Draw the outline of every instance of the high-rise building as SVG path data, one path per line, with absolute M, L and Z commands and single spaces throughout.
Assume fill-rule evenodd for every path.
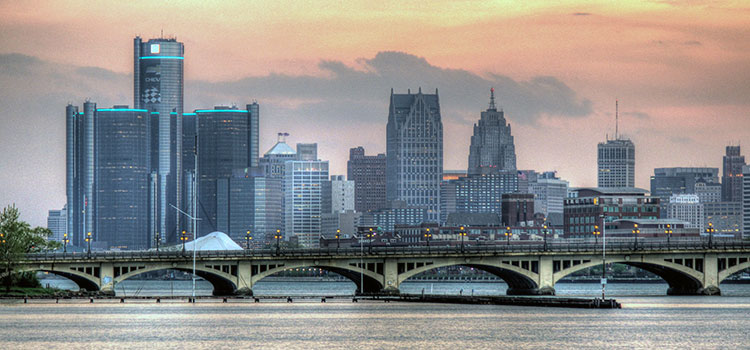
M 666 218 L 690 222 L 684 227 L 691 228 L 697 228 L 703 231 L 704 225 L 704 207 L 702 203 L 700 203 L 698 195 L 692 194 L 675 194 L 670 197 L 669 202 L 666 206 Z
M 598 187 L 603 188 L 634 187 L 635 185 L 634 169 L 635 165 L 635 146 L 631 140 L 618 138 L 613 140 L 608 140 L 604 143 L 599 143 L 597 148 L 598 152 Z
M 260 157 L 259 148 L 259 105 L 257 101 L 252 101 L 254 102 L 245 106 L 249 114 L 249 127 L 252 132 L 248 136 L 249 158 L 250 158 L 248 163 L 250 167 L 255 168 L 259 166 L 259 155 Z
M 743 185 L 742 168 L 746 165 L 744 156 L 742 156 L 740 146 L 726 146 L 726 154 L 723 158 L 722 187 L 722 201 L 741 202 L 743 201 L 743 193 L 742 189 Z
M 606 223 L 606 230 L 617 228 L 612 222 L 622 219 L 643 220 L 657 220 L 660 214 L 659 198 L 646 196 L 647 190 L 629 187 L 620 188 L 572 188 L 564 203 L 564 231 L 566 236 L 583 238 L 592 236 L 596 225 L 601 229 Z
M 427 210 L 424 208 L 407 206 L 405 202 L 401 201 L 394 201 L 390 203 L 392 207 L 363 213 L 360 220 L 360 226 L 367 226 L 378 227 L 387 232 L 393 232 L 395 225 L 419 225 L 427 220 Z
M 420 87 L 418 94 L 395 94 L 391 91 L 387 130 L 386 199 L 389 201 L 400 200 L 405 202 L 407 206 L 426 208 L 428 221 L 437 222 L 440 218 L 440 185 L 443 173 L 443 129 L 437 88 L 434 94 L 423 94 Z
M 695 182 L 694 191 L 699 198 L 700 203 L 712 203 L 721 202 L 722 185 L 718 182 L 714 183 L 708 182 L 703 179 L 701 179 Z
M 702 167 L 671 167 L 669 168 L 655 168 L 653 177 L 651 175 L 651 195 L 661 197 L 663 202 L 668 201 L 669 197 L 674 194 L 696 194 L 696 184 L 702 181 L 709 184 L 718 184 L 718 168 Z
M 742 237 L 746 238 L 750 236 L 750 166 L 743 166 L 742 169 L 743 186 L 742 209 Z
M 317 143 L 297 143 L 297 160 L 309 161 L 318 160 L 317 151 Z
M 78 112 L 78 107 L 70 105 L 66 107 L 67 123 L 67 205 L 68 231 L 72 244 L 82 246 L 90 231 L 94 248 L 144 249 L 149 246 L 151 237 L 148 230 L 149 208 L 148 204 L 151 136 L 150 124 L 151 114 L 146 109 L 131 109 L 126 106 L 118 106 L 98 110 L 94 102 L 85 102 L 83 114 Z
M 451 195 L 454 190 L 450 188 L 455 185 L 455 212 L 460 213 L 492 213 L 501 214 L 502 208 L 502 195 L 509 193 L 513 193 L 518 191 L 518 179 L 516 171 L 500 171 L 496 172 L 479 175 L 471 175 L 455 180 L 451 180 L 443 186 L 443 190 L 446 195 Z M 445 207 L 453 206 L 449 204 Z
M 277 143 L 268 151 L 267 151 L 263 157 L 259 159 L 259 166 L 263 169 L 265 176 L 284 179 L 285 171 L 285 162 L 293 160 L 297 160 L 297 152 L 285 142 L 285 137 L 289 135 L 288 133 L 278 133 Z
M 473 175 L 501 171 L 516 171 L 516 156 L 515 152 L 514 139 L 511 133 L 511 125 L 507 123 L 502 110 L 498 111 L 495 105 L 494 88 L 491 88 L 491 93 L 489 107 L 486 111 L 481 112 L 481 117 L 477 124 L 474 125 L 474 133 L 471 140 L 468 163 L 468 174 Z
M 163 38 L 151 39 L 144 43 L 138 35 L 134 40 L 134 104 L 136 109 L 147 109 L 152 115 L 152 133 L 150 188 L 156 190 L 149 197 L 150 212 L 155 213 L 151 218 L 154 222 L 149 225 L 150 236 L 158 234 L 167 242 L 176 242 L 180 228 L 176 212 L 170 205 L 186 209 L 182 200 L 183 189 L 182 170 L 183 153 L 182 148 L 182 126 L 184 86 L 184 45 L 173 38 Z
M 234 171 L 248 168 L 251 161 L 250 148 L 247 142 L 252 139 L 249 135 L 257 133 L 257 130 L 251 130 L 251 114 L 249 110 L 242 110 L 235 107 L 217 106 L 211 110 L 196 110 L 195 114 L 198 139 L 198 166 L 197 173 L 198 191 L 198 216 L 200 220 L 198 226 L 197 236 L 201 236 L 218 230 L 217 213 L 217 180 L 232 178 Z
M 358 213 L 387 208 L 386 195 L 386 155 L 382 153 L 374 156 L 367 156 L 362 146 L 350 149 L 350 157 L 347 163 L 347 178 L 355 183 L 355 209 Z
M 534 204 L 534 195 L 527 193 L 507 193 L 502 195 L 502 211 L 501 216 L 503 225 L 515 227 L 518 226 L 528 226 L 533 225 L 534 213 L 535 213 Z
M 286 228 L 285 232 L 288 237 L 295 236 L 303 247 L 318 247 L 321 233 L 322 198 L 322 184 L 329 178 L 329 161 L 300 161 L 294 160 L 285 162 L 284 198 L 285 214 L 284 223 Z
M 49 210 L 48 213 L 47 224 L 47 228 L 52 231 L 52 235 L 48 237 L 48 240 L 53 241 L 62 242 L 63 236 L 67 231 L 67 210 L 66 206 L 61 210 Z
M 281 229 L 283 208 L 282 203 L 281 179 L 265 177 L 260 168 L 236 169 L 232 177 L 217 180 L 216 208 L 217 224 L 217 230 L 226 233 L 235 241 L 242 242 L 248 230 L 256 242 L 263 242 L 274 235 L 277 229 Z
M 322 184 L 322 201 L 323 205 L 322 209 L 324 214 L 335 213 L 339 213 L 349 211 L 354 211 L 355 205 L 354 199 L 355 197 L 355 185 L 354 181 L 349 181 L 342 175 L 332 175 L 330 181 L 327 181 Z
M 533 177 L 536 179 L 528 184 L 528 193 L 534 194 L 534 208 L 536 212 L 542 213 L 553 226 L 562 226 L 563 222 L 564 208 L 564 201 L 567 195 L 569 184 L 567 181 L 558 178 L 554 172 L 544 172 Z M 519 181 L 519 192 L 522 192 Z

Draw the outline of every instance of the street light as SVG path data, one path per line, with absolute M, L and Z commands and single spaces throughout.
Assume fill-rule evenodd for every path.
M 368 254 L 371 254 L 372 252 L 372 239 L 375 235 L 375 233 L 373 233 L 373 229 L 374 228 L 370 227 L 367 235 L 368 241 Z
M 670 247 L 670 240 L 671 236 L 673 233 L 673 231 L 670 224 L 667 224 L 666 227 L 665 234 L 667 238 L 668 248 Z
M 64 253 L 68 252 L 67 251 L 67 245 L 69 241 L 67 233 L 64 233 L 62 242 L 64 246 Z M 0 234 L 0 239 L 2 236 L 2 234 Z M 3 242 L 4 244 L 4 239 Z
M 464 250 L 464 237 L 467 235 L 465 231 L 465 227 L 463 226 L 460 227 L 459 235 L 461 238 L 461 252 L 465 251 Z
M 507 241 L 507 243 L 506 243 L 509 247 L 510 243 L 510 237 L 512 236 L 512 232 L 510 227 L 508 225 L 506 228 L 505 234 Z
M 252 240 L 251 231 L 252 230 L 247 230 L 246 235 L 246 249 L 249 250 L 250 250 L 250 241 Z
M 706 230 L 706 231 L 709 235 L 708 248 L 711 249 L 712 249 L 712 237 L 715 230 L 712 223 L 710 222 L 709 221 L 709 226 Z
M 432 236 L 432 234 L 430 232 L 430 228 L 426 228 L 426 233 L 424 233 L 424 236 L 426 240 L 428 251 L 429 254 L 430 252 L 430 239 Z
M 602 234 L 601 233 L 601 231 L 599 231 L 599 226 L 595 224 L 593 234 L 595 238 L 595 246 L 598 245 L 598 235 Z
M 276 255 L 279 255 L 280 253 L 280 240 L 281 238 L 280 229 L 277 229 L 274 237 L 276 241 Z
M 638 224 L 634 224 L 634 228 L 633 228 L 632 232 L 634 235 L 634 250 L 637 250 L 638 248 L 638 236 L 640 232 L 640 229 L 638 228 Z
M 88 249 L 87 254 L 90 259 L 91 253 L 91 240 L 92 240 L 91 236 L 91 232 L 88 232 L 87 235 L 86 239 L 85 239 L 87 243 L 88 247 Z
M 186 250 L 185 243 L 186 245 L 187 239 L 187 235 L 185 230 L 183 230 L 181 235 L 180 239 L 182 242 L 182 252 L 184 253 Z
M 337 252 L 340 247 L 340 234 L 341 230 L 339 229 L 337 229 L 335 237 L 337 241 Z
M 543 225 L 543 230 L 544 246 L 543 250 L 546 251 L 547 251 L 547 243 L 548 225 L 545 219 L 545 221 Z
M 156 251 L 159 252 L 160 239 L 160 235 L 157 231 L 154 238 L 155 238 L 156 247 Z

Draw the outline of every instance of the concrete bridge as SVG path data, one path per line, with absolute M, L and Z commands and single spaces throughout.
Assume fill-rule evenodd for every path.
M 252 294 L 253 286 L 265 277 L 290 269 L 312 267 L 334 272 L 351 279 L 357 286 L 358 293 L 399 293 L 399 285 L 411 277 L 435 268 L 462 265 L 486 271 L 503 279 L 509 286 L 507 295 L 555 295 L 555 283 L 561 279 L 581 270 L 602 264 L 601 246 L 590 244 L 551 244 L 543 249 L 539 244 L 528 245 L 469 246 L 464 250 L 454 247 L 411 248 L 375 247 L 310 250 L 282 250 L 278 253 L 274 250 L 234 251 L 205 251 L 196 253 L 196 273 L 214 286 L 214 295 Z M 606 263 L 620 263 L 640 268 L 662 277 L 669 284 L 668 295 L 720 295 L 719 284 L 729 276 L 750 267 L 750 243 L 726 242 L 719 246 L 689 245 L 642 244 L 636 250 L 631 243 L 616 244 L 607 242 Z M 116 284 L 141 273 L 169 269 L 193 272 L 193 252 L 133 252 L 76 253 L 29 254 L 15 271 L 44 271 L 68 278 L 85 290 L 113 294 Z

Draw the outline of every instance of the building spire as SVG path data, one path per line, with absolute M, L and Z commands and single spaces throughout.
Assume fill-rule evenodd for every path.
M 491 93 L 489 106 L 489 110 L 496 110 L 495 100 L 494 93 L 494 87 L 490 89 Z
M 619 108 L 618 104 L 619 102 L 617 98 L 616 100 L 616 127 L 615 136 L 615 140 L 618 140 L 619 138 Z

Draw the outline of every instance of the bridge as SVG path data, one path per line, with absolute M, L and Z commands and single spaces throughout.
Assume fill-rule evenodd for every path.
M 235 251 L 196 251 L 195 273 L 214 285 L 214 295 L 252 294 L 253 286 L 264 278 L 286 270 L 311 267 L 334 272 L 350 279 L 357 285 L 357 293 L 372 294 L 399 294 L 399 285 L 413 276 L 436 268 L 459 265 L 471 267 L 488 272 L 504 280 L 508 285 L 507 295 L 554 295 L 556 283 L 567 276 L 582 270 L 602 264 L 601 245 L 590 243 L 557 243 L 543 246 L 538 244 L 453 247 L 379 247 L 279 250 L 271 249 Z M 660 276 L 669 284 L 668 295 L 720 295 L 719 284 L 729 276 L 750 267 L 750 242 L 732 241 L 714 245 L 644 242 L 636 247 L 631 243 L 607 243 L 606 263 L 620 263 L 640 268 Z M 30 254 L 17 266 L 16 271 L 44 271 L 65 277 L 76 283 L 82 289 L 113 295 L 117 283 L 146 272 L 170 269 L 193 272 L 193 251 L 134 251 L 129 252 L 53 253 Z

